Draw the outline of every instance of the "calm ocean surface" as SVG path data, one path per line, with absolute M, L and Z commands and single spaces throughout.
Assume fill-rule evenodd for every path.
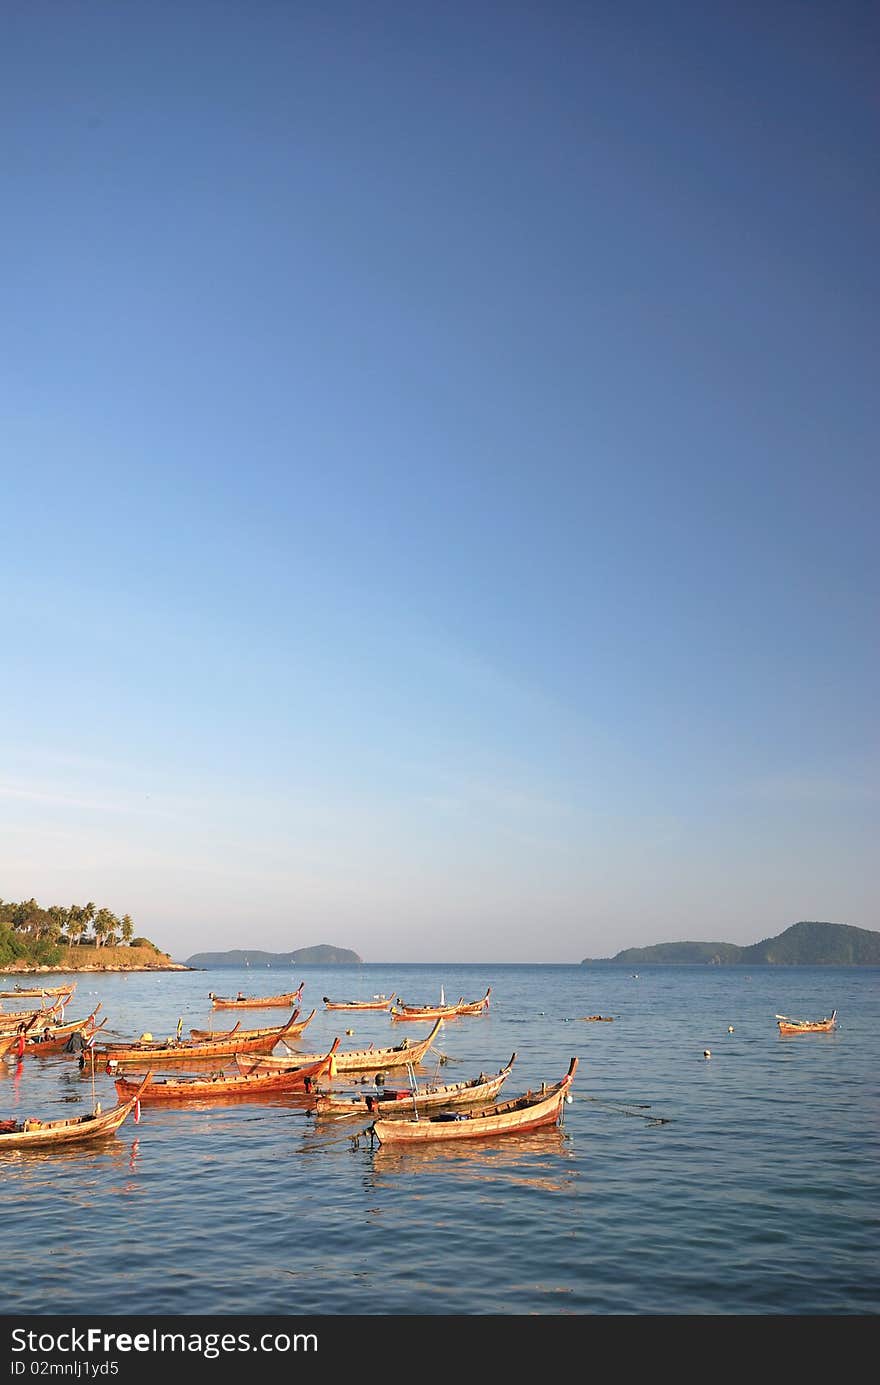
M 479 997 L 492 986 L 491 1010 L 444 1025 L 434 1053 L 419 1074 L 454 1081 L 494 1071 L 517 1054 L 505 1096 L 562 1077 L 573 1054 L 581 1061 L 562 1128 L 516 1138 L 399 1152 L 350 1139 L 367 1122 L 316 1123 L 296 1100 L 175 1109 L 148 1107 L 102 1147 L 56 1154 L 0 1154 L 3 1255 L 15 1254 L 16 1273 L 3 1276 L 5 1314 L 592 1315 L 875 1315 L 880 1302 L 880 970 L 865 968 L 592 967 L 489 965 L 366 965 L 80 977 L 66 1019 L 85 1015 L 101 999 L 111 1038 L 172 1035 L 180 1015 L 186 1028 L 278 1024 L 286 1011 L 212 1012 L 207 992 L 269 994 L 305 985 L 302 1015 L 318 1010 L 298 1047 L 323 1052 L 339 1033 L 343 1047 L 386 1046 L 426 1035 L 427 1025 L 394 1023 L 383 1013 L 324 1012 L 322 999 L 364 999 L 394 990 L 411 1004 Z M 0 1116 L 61 1116 L 90 1108 L 93 1079 L 70 1057 L 0 1062 Z M 819 1019 L 837 1007 L 839 1031 L 786 1039 L 777 1035 L 776 1013 Z M 117 1099 L 111 1078 L 99 1068 L 94 1088 L 105 1109 Z M 590 1014 L 614 1015 L 614 1023 L 584 1023 Z

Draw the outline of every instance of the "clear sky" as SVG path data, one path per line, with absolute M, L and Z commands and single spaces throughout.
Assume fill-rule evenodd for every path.
M 1 363 L 0 896 L 107 906 L 175 955 L 241 945 L 278 950 L 323 943 L 355 949 L 365 961 L 575 961 L 680 938 L 751 943 L 807 918 L 878 929 L 878 437 L 880 341 L 880 15 L 874 3 L 496 3 L 30 0 L 0 14 Z

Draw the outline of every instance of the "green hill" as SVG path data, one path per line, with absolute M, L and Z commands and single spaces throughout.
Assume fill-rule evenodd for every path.
M 825 922 L 800 921 L 776 937 L 745 946 L 721 942 L 699 942 L 681 941 L 623 950 L 611 958 L 585 959 L 581 965 L 614 964 L 626 965 L 660 963 L 732 965 L 855 965 L 880 966 L 880 933 L 856 927 Z
M 204 952 L 195 954 L 186 960 L 186 966 L 198 969 L 225 967 L 288 967 L 300 965 L 330 965 L 359 964 L 363 961 L 354 951 L 325 945 L 319 945 L 299 949 L 285 953 L 277 953 L 254 950 L 233 950 L 222 952 Z

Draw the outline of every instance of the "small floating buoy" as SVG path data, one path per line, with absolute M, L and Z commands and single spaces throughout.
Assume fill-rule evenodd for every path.
M 734 1028 L 731 1024 L 729 1027 L 728 1025 L 728 1033 L 732 1034 L 733 1032 L 734 1034 Z
M 711 1050 L 707 1049 L 703 1052 L 704 1059 L 705 1058 L 711 1058 Z
M 354 1031 L 353 1029 L 349 1028 L 350 1029 L 346 1029 L 345 1033 L 349 1036 L 353 1035 Z

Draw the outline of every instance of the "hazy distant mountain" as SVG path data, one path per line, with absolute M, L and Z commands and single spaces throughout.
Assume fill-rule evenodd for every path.
M 690 963 L 730 965 L 859 965 L 880 966 L 880 933 L 856 927 L 825 922 L 800 921 L 777 936 L 745 947 L 723 942 L 676 942 L 623 950 L 611 958 L 585 959 L 581 965 L 610 964 Z
M 281 968 L 302 965 L 358 964 L 363 961 L 354 951 L 325 945 L 319 945 L 282 953 L 251 950 L 233 950 L 221 952 L 201 952 L 187 958 L 186 965 L 201 969 L 222 967 Z

